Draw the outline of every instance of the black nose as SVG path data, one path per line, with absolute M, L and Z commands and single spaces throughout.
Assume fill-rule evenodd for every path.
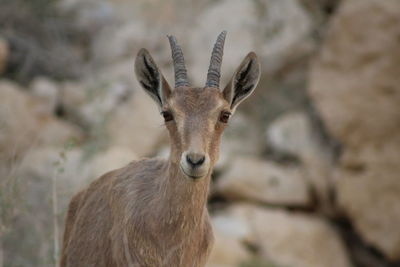
M 203 164 L 205 160 L 205 156 L 203 154 L 191 153 L 192 154 L 187 154 L 186 159 L 190 166 L 193 168 L 197 167 Z

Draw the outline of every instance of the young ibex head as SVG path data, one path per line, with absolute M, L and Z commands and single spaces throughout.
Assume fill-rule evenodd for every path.
M 170 135 L 172 145 L 171 150 L 171 160 L 173 164 L 179 164 L 180 169 L 186 176 L 195 180 L 209 175 L 218 157 L 220 137 L 231 115 L 239 104 L 253 92 L 259 80 L 260 74 L 260 66 L 255 52 L 250 52 L 244 59 L 225 88 L 220 91 L 220 74 L 226 31 L 223 31 L 218 37 L 213 49 L 205 86 L 200 88 L 191 86 L 188 80 L 182 51 L 174 36 L 168 36 L 172 52 L 175 76 L 175 88 L 172 90 L 147 50 L 142 48 L 137 55 L 135 66 L 135 72 L 138 80 L 146 92 L 153 98 L 160 108 Z

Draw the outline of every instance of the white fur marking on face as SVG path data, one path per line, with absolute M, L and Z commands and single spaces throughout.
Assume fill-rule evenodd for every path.
M 171 99 L 170 102 L 169 106 L 174 107 L 175 107 L 173 114 L 174 116 L 175 123 L 177 128 L 177 132 L 180 137 L 183 137 L 184 131 L 184 127 L 185 115 L 182 111 L 177 108 L 176 109 L 176 104 L 174 99 Z
M 216 107 L 215 107 L 213 111 L 215 112 L 216 111 L 220 110 L 225 104 L 225 102 L 221 99 L 217 99 L 218 103 Z
M 179 118 L 179 116 L 176 120 L 177 130 L 180 137 L 183 138 L 184 134 L 184 118 Z

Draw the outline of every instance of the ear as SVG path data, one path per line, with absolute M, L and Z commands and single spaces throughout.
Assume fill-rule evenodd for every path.
M 171 89 L 167 82 L 158 68 L 152 57 L 146 49 L 142 48 L 138 53 L 135 62 L 135 72 L 137 79 L 143 88 L 156 102 L 161 108 L 171 93 Z
M 231 104 L 231 109 L 234 110 L 238 105 L 241 102 L 246 98 L 253 92 L 257 85 L 260 78 L 260 64 L 255 53 L 251 51 L 245 58 L 237 69 L 233 77 L 223 91 L 223 95 L 226 100 Z

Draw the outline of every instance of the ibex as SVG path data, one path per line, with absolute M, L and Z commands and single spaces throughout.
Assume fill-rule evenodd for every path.
M 175 88 L 172 90 L 147 50 L 142 48 L 138 53 L 135 63 L 135 73 L 140 84 L 159 106 L 172 143 L 168 160 L 154 159 L 145 159 L 133 162 L 125 167 L 110 172 L 97 179 L 86 189 L 74 196 L 69 206 L 66 222 L 61 260 L 61 267 L 101 267 L 105 266 L 130 267 L 196 267 L 205 265 L 213 243 L 213 236 L 206 205 L 212 170 L 218 158 L 219 152 L 220 138 L 229 118 L 240 102 L 250 95 L 257 85 L 260 75 L 260 67 L 256 54 L 252 51 L 246 56 L 234 74 L 230 82 L 223 90 L 219 89 L 220 71 L 226 32 L 225 30 L 218 37 L 213 49 L 205 87 L 191 87 L 188 80 L 182 51 L 174 36 L 168 36 L 171 47 L 175 77 Z

